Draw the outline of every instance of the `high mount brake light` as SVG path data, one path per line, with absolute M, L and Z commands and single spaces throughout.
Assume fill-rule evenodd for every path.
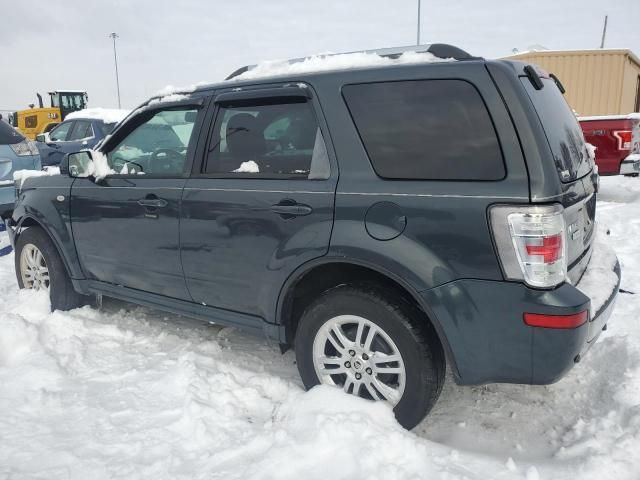
M 492 229 L 502 268 L 506 278 L 512 280 L 522 280 L 531 287 L 551 288 L 565 281 L 567 275 L 566 234 L 562 206 L 558 205 L 532 206 L 500 205 L 491 208 L 490 213 Z

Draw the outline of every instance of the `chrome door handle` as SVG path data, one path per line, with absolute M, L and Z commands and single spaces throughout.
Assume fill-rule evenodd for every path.
M 271 206 L 270 210 L 274 213 L 278 214 L 286 218 L 286 217 L 305 216 L 311 214 L 313 210 L 310 206 L 304 204 L 300 204 L 293 201 L 288 201 L 284 200 L 279 203 Z
M 146 199 L 141 199 L 136 202 L 140 205 L 145 207 L 160 208 L 166 207 L 169 204 L 166 200 L 158 198 L 144 198 Z

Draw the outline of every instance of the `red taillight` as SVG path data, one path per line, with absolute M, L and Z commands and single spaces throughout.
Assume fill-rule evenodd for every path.
M 539 288 L 552 288 L 565 281 L 567 272 L 566 237 L 566 230 L 564 218 L 564 208 L 558 204 L 550 205 L 495 205 L 490 209 L 491 225 L 505 279 L 523 281 L 529 286 Z
M 533 256 L 541 256 L 543 259 L 543 264 L 552 263 L 558 260 L 562 257 L 563 250 L 562 249 L 562 235 L 558 234 L 553 236 L 544 237 L 540 240 L 534 238 L 529 241 L 540 242 L 540 244 L 526 244 L 525 247 L 528 255 Z
M 571 329 L 579 327 L 588 321 L 588 311 L 584 311 L 576 314 L 568 315 L 552 315 L 529 313 L 524 313 L 524 321 L 527 326 L 560 329 Z
M 632 131 L 628 130 L 624 130 L 622 131 L 613 131 L 612 134 L 617 138 L 618 142 L 618 150 L 630 150 L 631 148 L 632 135 Z

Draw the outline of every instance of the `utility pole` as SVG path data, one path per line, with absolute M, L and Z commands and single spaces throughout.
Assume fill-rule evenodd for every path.
M 418 0 L 417 20 L 417 40 L 416 45 L 420 45 L 420 33 L 421 21 L 420 23 L 421 17 L 421 0 Z
M 118 107 L 120 110 L 121 106 L 120 89 L 119 83 L 118 66 L 117 57 L 116 44 L 116 40 L 120 36 L 115 32 L 113 32 L 108 35 L 113 41 L 114 60 L 115 68 L 116 81 L 117 89 Z
M 603 49 L 604 47 L 606 34 L 608 18 L 608 15 L 605 15 L 604 23 L 600 48 Z

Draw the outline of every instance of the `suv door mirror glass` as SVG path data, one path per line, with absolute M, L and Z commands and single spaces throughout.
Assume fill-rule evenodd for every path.
M 86 178 L 92 176 L 93 170 L 93 166 L 91 153 L 88 151 L 82 151 L 80 152 L 68 154 L 61 165 L 61 173 L 63 173 L 64 168 L 68 167 L 68 175 L 73 178 Z

